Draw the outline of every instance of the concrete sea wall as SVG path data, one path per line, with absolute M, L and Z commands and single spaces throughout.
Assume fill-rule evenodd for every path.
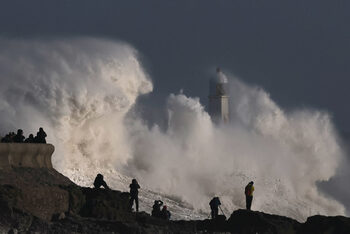
M 43 144 L 21 143 L 0 143 L 0 169 L 5 169 L 13 167 L 21 167 L 42 168 L 46 168 L 51 169 L 52 167 L 51 157 L 54 151 L 54 146 L 50 144 Z

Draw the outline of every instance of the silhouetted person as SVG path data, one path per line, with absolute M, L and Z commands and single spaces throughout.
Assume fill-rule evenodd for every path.
M 163 204 L 164 203 L 160 200 L 155 200 L 154 203 L 152 211 L 152 216 L 155 217 L 161 217 L 161 207 Z
M 23 135 L 23 131 L 22 129 L 18 129 L 17 132 L 17 133 L 13 138 L 13 142 L 18 143 L 23 143 L 23 142 L 25 138 Z
M 24 142 L 27 143 L 34 143 L 34 138 L 33 134 L 30 134 L 28 138 L 27 139 L 26 138 Z
M 9 134 L 6 134 L 5 137 L 4 136 L 1 140 L 2 143 L 10 143 L 12 141 L 10 136 L 10 132 Z
M 94 181 L 94 187 L 98 189 L 99 188 L 102 186 L 106 189 L 110 189 L 109 188 L 108 186 L 104 180 L 104 179 L 102 174 L 97 174 L 97 175 Z
M 9 134 L 10 142 L 14 142 L 14 138 L 16 134 L 14 132 L 10 132 Z
M 46 141 L 46 138 L 45 140 L 46 136 L 47 136 L 42 127 L 40 127 L 38 132 L 37 133 L 36 137 L 33 139 L 35 139 L 35 143 L 44 143 L 45 145 Z
M 221 204 L 220 199 L 219 201 L 219 197 L 214 197 L 209 203 L 211 210 L 211 215 L 212 219 L 214 219 L 218 217 L 218 211 L 219 207 Z
M 134 201 L 135 201 L 136 207 L 136 211 L 137 213 L 139 209 L 138 194 L 138 189 L 140 189 L 140 187 L 137 181 L 135 180 L 137 179 L 132 179 L 132 182 L 129 187 L 130 187 L 130 195 L 131 197 L 129 202 L 130 208 L 131 209 L 133 205 Z
M 167 220 L 169 220 L 171 216 L 171 215 L 170 211 L 167 210 L 167 206 L 163 206 L 163 208 L 161 212 L 161 218 Z
M 254 182 L 252 180 L 245 188 L 246 204 L 246 208 L 247 210 L 251 210 L 251 206 L 253 198 L 254 186 L 253 187 Z

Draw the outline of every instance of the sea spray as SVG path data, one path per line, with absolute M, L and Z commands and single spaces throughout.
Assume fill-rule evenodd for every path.
M 184 94 L 170 95 L 168 99 L 169 124 L 167 130 L 163 132 L 156 128 L 149 129 L 145 127 L 139 134 L 133 134 L 133 156 L 129 162 L 131 175 L 142 178 L 143 183 L 157 191 L 171 193 L 182 197 L 197 209 L 206 209 L 208 201 L 211 196 L 217 195 L 221 197 L 228 212 L 238 208 L 244 207 L 244 186 L 251 180 L 255 180 L 256 190 L 253 208 L 257 210 L 291 216 L 301 221 L 311 214 L 344 214 L 344 208 L 338 203 L 323 196 L 317 189 L 316 182 L 329 179 L 334 174 L 342 156 L 342 151 L 337 142 L 334 129 L 328 115 L 317 111 L 303 110 L 293 111 L 287 114 L 278 107 L 262 89 L 248 86 L 238 80 L 231 79 L 231 92 L 236 92 L 236 99 L 231 106 L 232 115 L 231 123 L 217 126 L 213 125 L 198 99 L 186 97 Z
M 225 125 L 214 125 L 199 99 L 182 94 L 170 94 L 167 101 L 168 125 L 164 130 L 156 125 L 149 127 L 139 115 L 126 115 L 133 107 L 139 96 L 152 91 L 152 82 L 139 61 L 137 51 L 125 43 L 92 38 L 60 39 L 1 39 L 0 48 L 0 97 L 1 134 L 21 127 L 28 136 L 42 126 L 48 134 L 48 140 L 57 147 L 53 159 L 55 168 L 80 184 L 90 186 L 96 172 L 102 172 L 108 178 L 121 181 L 117 187 L 115 180 L 110 182 L 118 189 L 127 189 L 127 176 L 136 177 L 144 188 L 177 197 L 191 204 L 195 210 L 208 210 L 208 202 L 213 195 L 220 196 L 228 214 L 234 209 L 244 207 L 244 185 L 254 179 L 256 189 L 252 209 L 286 215 L 302 220 L 310 215 L 319 213 L 329 215 L 344 214 L 344 206 L 318 192 L 316 182 L 330 179 L 335 173 L 343 154 L 337 142 L 337 136 L 328 113 L 308 109 L 283 110 L 273 102 L 266 91 L 256 86 L 248 85 L 231 75 L 227 75 L 230 86 L 230 123 Z

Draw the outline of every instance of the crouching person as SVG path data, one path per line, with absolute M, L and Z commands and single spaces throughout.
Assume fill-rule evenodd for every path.
M 163 204 L 164 203 L 160 200 L 155 200 L 154 203 L 152 211 L 152 216 L 155 217 L 160 218 L 161 216 L 161 207 Z
M 101 174 L 97 174 L 97 175 L 94 181 L 94 187 L 97 189 L 99 189 L 101 186 L 105 188 L 105 189 L 109 189 L 109 188 L 105 181 L 104 180 L 103 175 Z
M 170 211 L 167 210 L 167 206 L 164 205 L 162 210 L 161 213 L 161 218 L 166 220 L 170 220 L 171 215 Z

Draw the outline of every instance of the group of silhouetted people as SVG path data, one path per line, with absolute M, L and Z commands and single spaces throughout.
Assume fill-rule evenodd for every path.
M 168 220 L 170 219 L 171 215 L 170 211 L 168 211 L 167 206 L 163 205 L 163 202 L 160 200 L 155 200 L 152 209 L 152 216 L 154 217 L 163 219 Z M 163 207 L 161 210 L 161 206 L 163 206 Z
M 254 182 L 252 181 L 245 186 L 245 191 L 244 191 L 246 199 L 246 208 L 247 210 L 251 210 L 251 207 L 253 198 L 254 186 L 253 187 Z M 219 197 L 213 197 L 209 203 L 211 210 L 211 218 L 213 219 L 217 219 L 219 216 L 219 208 L 221 204 Z
M 169 220 L 172 214 L 168 210 L 166 205 L 163 205 L 163 202 L 160 200 L 155 200 L 152 211 L 152 216 L 158 218 Z M 140 211 L 139 210 L 138 190 L 140 189 L 140 185 L 138 183 L 136 179 L 132 179 L 132 183 L 129 185 L 130 189 L 130 194 L 129 207 L 131 211 L 134 203 L 135 202 L 136 207 L 136 212 Z M 254 186 L 253 187 L 254 181 L 250 181 L 245 187 L 244 191 L 246 199 L 246 209 L 251 211 L 251 207 L 253 198 Z M 219 213 L 219 209 L 221 204 L 219 197 L 213 197 L 209 203 L 211 211 L 211 218 L 214 220 L 220 217 Z M 97 190 L 98 188 L 103 187 L 106 189 L 110 189 L 105 181 L 104 182 L 103 175 L 99 174 L 95 177 L 94 186 Z
M 4 137 L 1 140 L 2 143 L 42 143 L 46 144 L 46 136 L 47 136 L 44 130 L 40 127 L 35 137 L 31 134 L 26 138 L 24 137 L 22 129 L 18 129 L 16 135 L 14 132 L 10 132 Z
M 135 202 L 136 208 L 136 212 L 139 212 L 139 207 L 138 190 L 140 189 L 140 185 L 138 183 L 136 179 L 132 179 L 132 181 L 130 185 L 129 184 L 130 192 L 129 208 L 131 211 L 134 204 Z M 167 220 L 171 219 L 170 218 L 171 214 L 167 209 L 167 205 L 166 207 L 165 204 L 161 210 L 161 207 L 163 204 L 163 202 L 157 199 L 154 203 L 152 212 L 152 216 L 154 217 L 161 218 Z M 108 190 L 110 189 L 104 179 L 103 175 L 101 174 L 97 174 L 93 184 L 95 189 L 99 189 L 99 188 L 103 187 Z
M 163 202 L 160 200 L 155 200 L 152 208 L 152 216 L 158 218 L 169 220 L 172 214 L 168 210 L 166 205 L 163 205 Z M 135 202 L 136 207 L 136 212 L 140 211 L 139 210 L 138 190 L 140 189 L 140 185 L 138 183 L 136 179 L 132 179 L 132 183 L 129 185 L 130 189 L 130 194 L 129 207 L 131 211 L 134 203 Z M 254 181 L 250 181 L 245 187 L 244 191 L 246 199 L 246 209 L 251 211 L 251 207 L 253 198 L 254 186 L 253 187 Z M 211 219 L 218 219 L 220 215 L 219 214 L 219 210 L 221 203 L 219 197 L 213 197 L 209 203 L 211 211 Z M 104 182 L 103 175 L 99 174 L 95 177 L 94 186 L 97 190 L 98 188 L 103 187 L 106 189 L 110 189 L 105 181 Z

